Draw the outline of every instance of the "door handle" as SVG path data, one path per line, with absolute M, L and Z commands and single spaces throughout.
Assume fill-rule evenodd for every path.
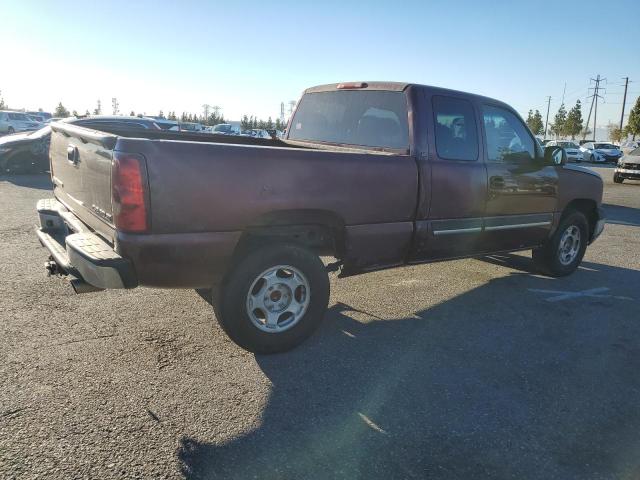
M 490 187 L 496 189 L 500 189 L 504 188 L 505 184 L 504 178 L 500 176 L 494 176 L 490 178 Z
M 77 165 L 78 161 L 78 148 L 72 145 L 67 146 L 67 157 L 68 161 L 74 165 Z

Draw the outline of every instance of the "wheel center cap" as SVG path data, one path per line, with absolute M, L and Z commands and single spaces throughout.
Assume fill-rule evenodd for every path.
M 276 302 L 278 302 L 282 296 L 281 292 L 279 291 L 273 291 L 270 295 L 270 297 L 271 301 Z

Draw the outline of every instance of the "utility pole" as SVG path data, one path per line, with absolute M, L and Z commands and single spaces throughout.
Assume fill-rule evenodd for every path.
M 624 77 L 625 83 L 624 88 L 625 86 L 622 106 L 622 110 L 621 114 L 620 125 L 619 127 L 622 132 L 625 107 L 626 100 L 627 94 L 627 90 L 629 81 L 629 77 Z
M 546 116 L 545 125 L 544 136 L 543 140 L 546 140 L 547 130 L 550 107 L 551 96 L 548 96 L 548 104 Z
M 590 80 L 595 83 L 595 87 L 590 87 L 589 90 L 594 89 L 594 94 L 586 98 L 592 98 L 592 103 L 590 111 L 589 116 L 585 125 L 588 128 L 590 118 L 591 114 L 591 111 L 593 108 L 594 116 L 593 139 L 596 140 L 597 110 L 598 98 L 604 99 L 604 96 L 599 95 L 599 91 L 603 88 L 600 87 L 600 82 L 605 81 L 605 78 L 601 78 L 599 74 L 598 74 L 596 79 L 591 78 Z M 583 141 L 586 137 L 586 128 L 584 137 L 583 135 Z

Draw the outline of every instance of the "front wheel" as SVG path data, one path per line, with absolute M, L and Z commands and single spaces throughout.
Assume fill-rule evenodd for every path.
M 624 179 L 624 178 L 617 173 L 614 173 L 613 179 L 614 183 L 618 183 L 619 184 L 623 183 Z
M 15 133 L 15 129 L 13 127 L 9 127 L 8 130 L 8 134 L 13 134 Z
M 587 220 L 584 214 L 578 211 L 571 211 L 562 218 L 557 229 L 543 246 L 533 250 L 532 255 L 535 266 L 543 273 L 555 277 L 565 276 L 573 273 L 582 260 L 588 243 L 589 228 Z
M 321 323 L 327 308 L 329 296 L 329 279 L 324 265 L 317 255 L 303 247 L 290 244 L 273 244 L 254 250 L 239 261 L 233 268 L 215 297 L 214 308 L 219 323 L 230 338 L 242 348 L 255 353 L 275 353 L 287 351 L 299 345 L 311 335 Z

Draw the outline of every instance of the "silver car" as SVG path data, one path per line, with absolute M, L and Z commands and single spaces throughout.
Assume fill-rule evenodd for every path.
M 588 142 L 583 144 L 580 148 L 586 162 L 596 162 L 617 163 L 622 154 L 618 147 L 610 143 L 598 142 Z
M 546 146 L 557 146 L 562 147 L 565 151 L 567 155 L 567 160 L 577 162 L 582 162 L 584 158 L 581 150 L 578 144 L 572 141 L 566 140 L 554 140 L 547 143 Z
M 22 112 L 6 111 L 0 111 L 0 134 L 12 134 L 18 132 L 38 130 L 42 125 L 35 121 L 30 120 L 26 114 Z
M 622 183 L 626 179 L 640 180 L 640 146 L 630 152 L 623 155 L 618 162 L 615 170 L 613 179 L 615 183 Z

